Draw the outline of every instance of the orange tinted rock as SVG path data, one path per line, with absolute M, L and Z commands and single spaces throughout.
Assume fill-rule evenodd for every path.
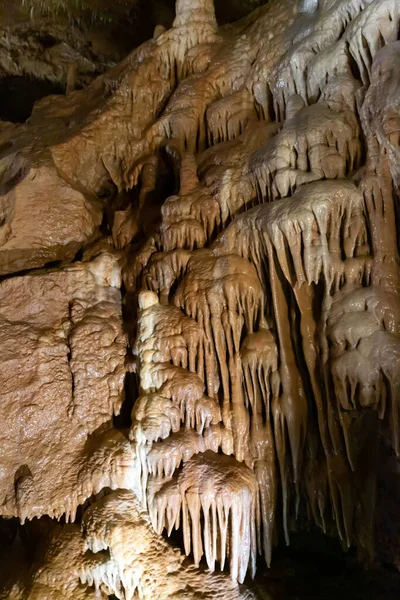
M 17 515 L 22 519 L 48 514 L 52 516 L 74 515 L 77 506 L 93 493 L 95 487 L 99 492 L 109 478 L 105 458 L 83 477 L 79 475 L 93 452 L 91 445 L 101 427 L 109 427 L 112 415 L 119 412 L 123 396 L 125 339 L 122 329 L 118 266 L 112 256 L 103 255 L 90 263 L 80 263 L 55 271 L 38 272 L 4 281 L 0 286 L 1 305 L 0 322 L 2 350 L 0 444 L 8 450 L 1 458 L 1 513 L 6 516 Z M 100 482 L 94 482 L 94 468 L 99 470 Z

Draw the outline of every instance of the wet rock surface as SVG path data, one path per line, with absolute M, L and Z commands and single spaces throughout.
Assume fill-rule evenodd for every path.
M 4 87 L 22 98 L 28 78 L 34 87 L 21 105 L 4 104 L 0 133 L 0 533 L 10 553 L 0 576 L 6 586 L 0 597 L 15 600 L 86 598 L 337 598 L 395 598 L 399 579 L 399 517 L 400 279 L 398 255 L 399 139 L 399 3 L 395 0 L 269 1 L 225 4 L 206 0 L 181 0 L 148 4 L 120 2 L 112 6 L 87 0 L 81 4 L 30 2 L 30 18 L 17 6 L 0 17 L 0 73 Z M 143 26 L 128 42 L 123 32 L 129 22 Z

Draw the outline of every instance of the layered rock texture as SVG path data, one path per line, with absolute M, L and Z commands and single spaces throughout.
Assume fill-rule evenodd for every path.
M 292 531 L 317 529 L 358 550 L 360 560 L 400 566 L 398 501 L 400 437 L 400 280 L 397 227 L 400 186 L 400 4 L 398 0 L 275 0 L 243 3 L 243 20 L 218 27 L 213 0 L 177 0 L 172 27 L 159 22 L 152 38 L 93 81 L 93 74 L 110 66 L 104 56 L 83 80 L 79 60 L 72 71 L 50 56 L 47 64 L 58 65 L 68 93 L 41 99 L 25 123 L 0 122 L 0 513 L 4 523 L 32 520 L 44 534 L 28 567 L 9 577 L 2 598 L 18 600 L 116 597 L 122 599 L 270 598 L 251 585 L 251 578 L 274 563 L 274 546 L 290 542 Z M 159 3 L 155 14 L 167 15 L 171 7 Z M 16 542 L 28 544 L 20 526 Z

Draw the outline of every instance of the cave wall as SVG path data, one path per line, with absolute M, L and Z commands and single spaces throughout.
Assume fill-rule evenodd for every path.
M 398 565 L 396 510 L 384 498 L 398 492 L 400 360 L 400 317 L 397 221 L 399 190 L 399 2 L 395 0 L 270 1 L 236 22 L 218 26 L 213 0 L 177 0 L 172 27 L 159 23 L 151 39 L 80 90 L 41 99 L 25 124 L 0 122 L 1 197 L 0 246 L 1 413 L 0 514 L 5 519 L 59 518 L 63 524 L 49 527 L 39 553 L 23 575 L 8 583 L 4 598 L 134 598 L 219 598 L 258 598 L 245 576 L 255 576 L 259 554 L 270 567 L 276 546 L 304 524 L 339 538 L 344 547 L 357 547 L 360 560 Z M 182 552 L 168 545 L 162 534 L 181 535 Z

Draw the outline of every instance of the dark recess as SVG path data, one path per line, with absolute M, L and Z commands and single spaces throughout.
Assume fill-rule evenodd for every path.
M 0 120 L 24 123 L 30 116 L 35 102 L 44 97 L 53 94 L 62 94 L 65 92 L 64 87 L 59 84 L 44 80 L 29 77 L 19 76 L 8 76 L 0 78 Z

